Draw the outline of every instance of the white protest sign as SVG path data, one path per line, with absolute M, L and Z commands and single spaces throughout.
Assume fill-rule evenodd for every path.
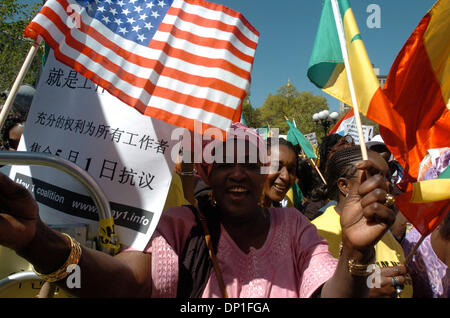
M 110 202 L 117 235 L 122 244 L 139 250 L 143 250 L 155 229 L 163 209 L 171 181 L 174 164 L 171 158 L 172 147 L 177 143 L 171 140 L 171 133 L 175 126 L 143 115 L 106 92 L 70 68 L 60 63 L 50 54 L 40 80 L 25 126 L 24 133 L 19 146 L 19 151 L 50 153 L 73 162 L 86 171 L 97 181 Z M 53 168 L 34 166 L 14 166 L 11 170 L 10 177 L 30 190 L 39 204 L 41 217 L 47 224 L 88 224 L 90 237 L 97 235 L 98 215 L 94 204 L 85 188 L 69 175 Z
M 340 125 L 339 129 L 336 133 L 340 134 L 344 136 L 346 135 L 350 135 L 353 139 L 355 142 L 355 144 L 359 144 L 359 137 L 356 124 L 355 123 L 354 117 L 351 117 L 348 121 L 345 121 Z M 367 142 L 372 139 L 374 127 L 372 126 L 362 125 L 363 134 L 364 136 L 365 142 Z
M 355 142 L 355 144 L 359 144 L 359 137 L 357 129 L 357 127 L 355 124 L 351 124 L 347 126 L 345 131 L 346 131 L 345 135 L 351 135 Z M 370 126 L 362 125 L 363 134 L 364 136 L 365 142 L 368 142 L 373 136 L 373 126 Z
M 318 146 L 316 133 L 314 132 L 309 134 L 304 135 L 308 140 L 311 144 L 317 147 Z

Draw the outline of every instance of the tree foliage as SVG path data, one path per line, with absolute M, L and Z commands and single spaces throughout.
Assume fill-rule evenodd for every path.
M 41 3 L 23 3 L 16 0 L 0 0 L 0 7 L 0 91 L 10 89 L 21 67 L 29 49 L 32 45 L 32 41 L 25 38 L 23 34 L 26 27 L 38 11 Z M 41 48 L 36 56 L 24 81 L 24 84 L 29 84 L 34 85 L 38 78 L 39 72 L 41 68 L 41 62 L 43 51 Z
M 258 110 L 253 108 L 251 104 L 248 96 L 244 99 L 242 109 L 243 115 L 248 127 L 257 128 L 261 126 L 261 124 Z
M 286 117 L 290 120 L 296 119 L 295 120 L 297 127 L 302 133 L 307 134 L 315 131 L 319 135 L 323 134 L 318 126 L 317 128 L 312 119 L 313 114 L 322 110 L 329 109 L 327 102 L 325 97 L 316 96 L 309 92 L 299 92 L 293 84 L 289 83 L 278 89 L 277 94 L 273 95 L 269 94 L 263 105 L 258 109 L 261 123 L 264 125 L 268 124 L 272 127 L 276 127 L 280 129 L 280 134 L 286 134 L 288 130 L 288 126 L 286 122 Z

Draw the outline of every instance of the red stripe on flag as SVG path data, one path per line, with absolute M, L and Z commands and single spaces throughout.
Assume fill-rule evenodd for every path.
M 216 29 L 234 34 L 236 37 L 238 39 L 249 48 L 256 49 L 257 44 L 246 37 L 237 27 L 230 25 L 224 23 L 218 20 L 213 20 L 209 19 L 193 14 L 188 13 L 182 10 L 177 8 L 171 7 L 166 14 L 176 16 L 181 20 L 192 23 L 199 26 Z
M 64 22 L 62 21 L 60 16 L 50 8 L 44 6 L 40 13 L 40 14 L 45 15 L 48 19 L 52 21 L 61 32 L 61 33 L 66 34 L 70 32 L 70 30 Z M 33 21 L 31 25 L 36 25 Z M 28 25 L 27 30 L 29 27 Z M 68 6 L 68 4 L 65 5 Z M 62 1 L 57 1 L 60 2 Z
M 411 182 L 415 182 L 418 175 L 418 168 L 427 153 L 428 149 L 448 147 L 450 132 L 450 115 L 443 97 L 442 91 L 433 69 L 424 41 L 424 36 L 428 30 L 432 16 L 428 13 L 424 17 L 409 38 L 396 58 L 388 76 L 383 92 L 390 102 L 385 103 L 379 92 L 370 105 L 367 117 L 379 123 L 380 133 L 386 145 L 401 165 L 405 168 L 401 187 L 408 186 L 405 193 L 396 197 L 396 206 L 418 230 L 423 235 L 429 234 L 438 225 L 448 212 L 450 208 L 450 200 L 419 204 L 411 203 L 412 189 Z M 448 58 L 448 51 L 446 56 L 441 56 L 444 60 Z M 436 34 L 441 37 L 445 34 Z M 443 3 L 439 1 L 435 4 Z
M 259 34 L 257 30 L 251 25 L 247 22 L 244 16 L 240 13 L 222 5 L 204 1 L 202 0 L 184 0 L 184 2 L 188 3 L 188 4 L 201 6 L 209 10 L 220 12 L 223 12 L 232 17 L 237 18 L 241 20 L 247 23 L 245 23 L 250 31 L 252 31 L 255 35 L 259 36 Z
M 380 126 L 380 130 L 382 125 L 386 127 L 394 127 L 396 128 L 389 133 L 396 135 L 395 139 L 400 140 L 402 135 L 397 133 L 400 131 L 406 131 L 406 129 L 400 115 L 393 109 L 393 106 L 380 87 L 375 92 L 370 102 L 366 116 L 370 119 L 376 121 Z M 384 135 L 383 138 L 384 141 Z
M 392 104 L 390 109 L 380 109 L 379 105 L 370 106 L 367 116 L 380 124 L 380 133 L 385 143 L 398 161 L 407 171 L 412 178 L 417 178 L 419 164 L 425 156 L 428 149 L 449 146 L 450 120 L 450 114 L 443 99 L 440 85 L 436 78 L 423 41 L 423 37 L 428 27 L 430 15 L 426 15 L 415 30 L 398 55 L 390 71 L 383 91 Z M 384 108 L 385 104 L 380 103 Z
M 353 117 L 354 115 L 354 110 L 355 109 L 351 108 L 350 109 L 335 125 L 329 132 L 328 135 L 333 134 L 331 133 L 336 133 L 336 132 L 340 126 L 342 122 L 349 118 Z
M 26 28 L 25 35 L 35 37 L 41 34 L 54 50 L 58 60 L 73 68 L 81 74 L 107 90 L 113 95 L 141 112 L 180 126 L 192 129 L 194 120 L 187 117 L 209 120 L 205 127 L 217 123 L 223 130 L 231 119 L 240 119 L 241 105 L 250 81 L 250 70 L 246 71 L 238 66 L 241 60 L 243 67 L 250 68 L 254 58 L 242 52 L 231 43 L 237 39 L 241 42 L 237 47 L 246 46 L 255 50 L 257 42 L 251 40 L 243 33 L 259 35 L 256 30 L 244 19 L 242 15 L 231 10 L 218 10 L 229 15 L 227 23 L 178 10 L 179 14 L 189 21 L 196 17 L 195 24 L 231 33 L 229 42 L 218 39 L 214 41 L 173 27 L 169 29 L 173 38 L 189 41 L 193 45 L 225 50 L 224 59 L 199 56 L 157 41 L 151 41 L 156 48 L 149 49 L 165 53 L 169 58 L 170 67 L 155 59 L 149 59 L 131 52 L 115 43 L 107 36 L 102 34 L 103 27 L 97 30 L 81 21 L 81 27 L 73 34 L 64 21 L 68 13 L 63 11 L 69 6 L 68 0 L 56 0 L 48 3 L 52 6 L 57 2 L 61 7 L 55 6 L 56 13 L 49 7 L 45 6 L 40 15 Z M 176 79 L 180 84 L 176 91 L 166 87 L 158 87 L 157 79 L 160 76 Z M 184 88 L 191 92 L 203 92 L 205 88 L 214 89 L 214 101 L 184 92 Z M 145 89 L 148 95 L 141 100 L 126 93 L 127 89 Z M 191 0 L 187 3 L 203 6 L 209 10 L 220 9 L 218 5 L 211 5 L 205 1 Z M 51 33 L 38 23 L 48 24 L 43 15 L 55 26 L 50 25 L 49 29 L 58 37 L 58 41 L 65 41 L 61 51 L 59 42 L 52 38 Z M 195 66 L 214 68 L 209 77 L 187 73 L 202 74 L 204 70 Z M 167 101 L 158 109 L 152 106 L 152 98 L 155 98 L 154 103 L 160 98 Z M 155 85 L 143 76 L 147 72 L 154 75 Z M 224 76 L 212 77 L 219 68 L 227 72 Z M 236 99 L 241 101 L 236 110 L 228 106 L 236 103 Z M 145 67 L 141 72 L 131 73 L 133 68 Z M 92 38 L 95 42 L 88 38 L 87 42 L 83 41 L 84 36 Z M 239 21 L 233 21 L 231 17 L 239 17 Z M 131 95 L 140 96 L 139 90 Z M 61 39 L 56 31 L 56 28 L 61 32 Z M 121 58 L 127 61 L 123 65 Z M 237 25 L 226 24 L 230 22 Z M 111 77 L 111 73 L 117 77 Z M 168 27 L 163 24 L 162 28 Z M 142 48 L 144 53 L 146 48 Z
M 254 58 L 250 56 L 245 54 L 241 51 L 234 47 L 230 42 L 222 40 L 211 38 L 207 38 L 198 36 L 186 31 L 181 30 L 172 25 L 161 23 L 160 28 L 159 26 L 158 31 L 167 32 L 179 39 L 183 39 L 188 41 L 194 44 L 206 47 L 217 49 L 225 49 L 232 53 L 235 56 L 244 61 L 248 63 L 253 63 Z M 151 41 L 154 42 L 155 40 Z
M 95 73 L 91 72 L 82 65 L 62 54 L 56 48 L 53 53 L 64 63 L 68 65 L 72 64 L 75 71 L 85 74 L 90 78 L 109 91 L 110 93 L 118 98 L 128 105 L 135 105 L 133 107 L 143 114 L 160 119 L 166 122 L 174 125 L 192 130 L 194 130 L 194 126 L 195 120 L 160 109 L 151 107 L 146 105 L 139 100 L 126 95 L 123 91 L 117 89 L 110 83 L 106 81 Z M 45 30 L 39 30 L 40 34 L 45 38 L 49 38 L 48 44 L 53 45 L 57 44 Z M 202 122 L 202 134 L 208 129 L 217 127 Z
M 234 114 L 234 117 L 232 119 L 233 122 L 240 122 L 241 120 L 242 108 L 243 102 L 241 102 L 241 103 Z
M 77 41 L 70 36 L 67 36 L 67 41 L 73 48 L 77 49 L 84 54 L 90 56 L 92 60 L 103 64 L 104 66 L 123 80 L 137 87 L 143 88 L 151 95 L 171 100 L 177 103 L 188 105 L 191 107 L 200 109 L 205 108 L 209 111 L 230 119 L 234 117 L 236 110 L 219 103 L 217 103 L 204 99 L 184 94 L 165 88 L 154 85 L 149 81 L 142 78 L 138 78 L 122 69 L 113 63 L 105 63 L 106 58 L 94 52 Z M 60 50 L 55 48 L 55 54 L 65 63 L 73 66 L 75 70 L 85 70 L 86 68 L 74 60 L 67 57 L 60 52 Z M 46 31 L 39 25 L 35 25 L 34 28 L 43 34 L 47 33 L 44 37 L 49 44 L 57 44 Z M 114 88 L 118 92 L 112 83 L 105 81 L 110 89 Z M 131 100 L 131 98 L 127 95 L 126 100 Z M 135 107 L 135 103 L 134 103 L 129 106 Z M 163 64 L 158 66 L 163 68 Z M 74 66 L 78 63 L 78 67 Z
M 167 67 L 160 62 L 155 60 L 151 68 L 159 75 L 181 80 L 185 83 L 196 85 L 202 87 L 207 87 L 216 89 L 235 97 L 240 98 L 245 91 L 227 82 L 215 78 L 213 79 L 194 75 L 172 68 Z M 128 72 L 108 59 L 104 56 L 86 46 L 82 43 L 78 41 L 68 34 L 66 37 L 66 43 L 73 48 L 81 52 L 92 60 L 100 64 L 105 68 L 114 73 L 121 79 L 138 88 L 145 88 L 148 93 L 153 94 L 153 90 L 156 86 L 147 79 L 138 77 L 133 74 Z
M 198 85 L 204 87 L 210 87 L 224 92 L 235 97 L 240 98 L 246 94 L 245 90 L 239 88 L 226 82 L 221 81 L 217 79 L 218 83 L 212 86 L 206 78 L 202 79 L 187 73 L 168 68 L 166 73 L 160 73 L 162 69 L 162 65 L 159 61 L 145 58 L 123 49 L 108 39 L 95 29 L 86 24 L 81 21 L 80 30 L 88 35 L 126 60 L 140 66 L 148 68 L 155 69 L 158 74 L 169 77 L 176 76 L 175 78 L 182 79 L 187 83 Z M 70 30 L 56 13 L 49 8 L 45 7 L 42 13 L 55 23 L 62 33 L 67 35 L 67 43 L 95 61 L 101 64 L 103 56 L 95 59 L 93 57 L 99 54 L 90 48 L 82 49 L 85 45 L 72 37 Z M 210 59 L 199 56 L 195 56 L 196 57 L 195 61 L 200 65 L 208 67 L 218 67 L 231 72 L 245 79 L 250 79 L 250 73 L 240 69 L 225 60 Z M 172 48 L 166 43 L 151 41 L 150 48 L 164 51 L 167 55 L 179 58 L 189 63 L 193 61 L 189 58 L 194 56 L 185 51 Z M 65 0 L 57 0 L 64 8 L 70 4 Z M 133 76 L 133 81 L 122 78 L 124 80 L 132 84 L 134 81 L 139 82 L 139 78 Z M 112 67 L 113 63 L 107 59 L 103 59 Z M 107 68 L 113 72 L 118 72 L 117 68 L 113 69 Z M 254 62 L 251 57 L 249 63 Z M 142 85 L 133 85 L 142 88 Z M 195 38 L 197 36 L 191 35 Z M 170 74 L 176 74 L 171 76 Z
M 66 39 L 66 43 L 71 47 L 77 50 L 115 74 L 121 79 L 136 87 L 143 88 L 150 94 L 154 96 L 156 86 L 151 83 L 148 79 L 136 77 L 136 76 L 126 71 L 119 66 L 113 63 L 107 58 L 86 46 L 84 44 L 73 38 L 71 34 L 67 34 Z M 182 78 L 184 82 L 200 86 L 214 88 L 230 95 L 240 98 L 246 94 L 245 90 L 243 90 L 226 82 L 216 79 L 212 80 L 207 78 L 202 78 L 180 71 L 171 68 L 165 67 L 159 61 L 153 60 L 151 67 L 158 75 L 176 78 Z M 234 111 L 233 109 L 215 102 L 213 109 L 217 109 L 221 115 L 228 113 L 226 117 L 230 118 L 229 111 Z M 32 23 L 33 28 L 47 34 L 45 38 L 47 42 L 51 42 L 49 38 L 52 37 L 39 24 Z M 203 108 L 202 104 L 196 103 L 192 107 Z M 211 107 L 212 104 L 206 104 L 205 107 Z M 171 94 L 177 94 L 174 90 Z M 170 94 L 166 94 L 164 97 L 170 96 Z M 191 99 L 197 101 L 199 99 Z
M 171 57 L 176 58 L 182 60 L 191 64 L 195 64 L 200 66 L 220 68 L 244 79 L 250 79 L 250 73 L 242 69 L 223 59 L 215 59 L 204 57 L 199 56 L 180 49 L 175 48 L 163 42 L 153 40 L 150 44 L 149 48 L 161 50 L 165 53 Z
M 196 64 L 208 67 L 219 67 L 245 79 L 250 79 L 250 73 L 238 68 L 232 64 L 225 60 L 211 59 L 193 55 L 185 51 L 173 48 L 166 43 L 153 41 L 149 44 L 151 48 L 164 51 L 167 55 L 175 57 L 192 64 L 194 56 Z M 161 64 L 159 61 L 150 59 L 137 55 L 133 54 L 128 51 L 123 49 L 108 39 L 95 29 L 86 24 L 81 21 L 80 30 L 98 41 L 99 43 L 113 51 L 118 55 L 130 62 L 140 66 L 157 70 L 161 70 Z M 74 39 L 70 33 L 70 29 L 66 26 L 57 14 L 49 8 L 45 7 L 42 13 L 55 23 L 62 33 L 66 34 L 67 38 L 66 42 L 70 45 L 91 58 L 99 53 L 89 48 L 83 51 L 84 44 Z M 220 91 L 220 87 L 227 87 L 230 89 L 224 93 L 232 95 L 234 94 L 229 92 L 240 88 L 224 83 L 224 85 L 217 86 Z M 184 73 L 181 78 L 194 77 L 192 75 Z M 57 0 L 62 4 L 69 5 L 65 0 Z M 102 60 L 95 59 L 99 64 Z M 192 38 L 199 38 L 192 34 Z M 254 62 L 251 57 L 249 63 Z M 161 73 L 157 72 L 161 75 L 166 75 Z M 241 96 L 240 92 L 237 97 Z M 144 86 L 135 85 L 139 87 Z M 111 71 L 116 72 L 116 70 Z
M 225 6 L 201 0 L 184 0 L 184 3 L 185 2 L 192 5 L 198 5 L 203 7 L 209 10 L 217 11 L 218 12 L 222 12 L 234 18 L 238 19 L 246 26 L 248 30 L 254 34 L 255 36 L 259 37 L 259 33 L 248 21 L 241 13 L 233 10 Z
M 222 59 L 213 59 L 195 55 L 185 51 L 171 47 L 168 43 L 164 43 L 157 41 L 151 41 L 149 47 L 152 49 L 161 50 L 169 56 L 174 57 L 189 63 L 209 67 L 219 67 L 245 79 L 250 78 L 250 73 L 239 68 L 227 61 Z M 157 60 L 150 59 L 134 54 L 129 51 L 123 49 L 108 39 L 95 29 L 87 25 L 82 22 L 80 30 L 98 41 L 103 46 L 108 48 L 123 58 L 132 63 L 147 68 L 155 68 Z

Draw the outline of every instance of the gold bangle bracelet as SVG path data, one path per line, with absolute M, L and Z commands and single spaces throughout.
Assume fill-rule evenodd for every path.
M 43 280 L 50 283 L 58 281 L 65 278 L 70 274 L 67 270 L 70 265 L 77 265 L 80 259 L 82 251 L 79 243 L 69 235 L 65 233 L 61 233 L 70 239 L 71 245 L 71 249 L 70 254 L 67 259 L 65 263 L 59 269 L 52 273 L 48 274 L 42 274 L 37 272 L 33 266 L 33 271 Z
M 348 269 L 350 274 L 354 276 L 364 277 L 369 275 L 371 273 L 367 271 L 367 269 L 370 264 L 361 264 L 355 263 L 353 259 L 350 259 L 348 262 Z

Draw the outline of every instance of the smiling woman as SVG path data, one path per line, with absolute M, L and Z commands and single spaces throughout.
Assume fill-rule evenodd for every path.
M 257 153 L 257 148 L 248 141 L 244 141 L 245 148 L 244 152 L 239 152 L 237 143 L 234 142 L 240 139 L 228 139 L 227 144 L 231 144 L 231 147 L 227 145 L 226 147 L 223 163 L 214 163 L 208 180 L 213 191 L 213 196 L 216 203 L 224 213 L 223 216 L 226 219 L 228 215 L 234 218 L 246 218 L 250 215 L 263 215 L 262 210 L 258 205 L 261 195 L 265 177 L 261 172 L 261 159 L 252 160 L 250 153 Z M 231 156 L 227 155 L 233 148 Z
M 197 169 L 212 189 L 213 195 L 210 202 L 198 208 L 182 206 L 166 210 L 162 215 L 158 226 L 144 251 L 124 250 L 114 257 L 83 247 L 76 261 L 82 272 L 80 288 L 69 290 L 73 294 L 84 297 L 219 297 L 247 298 L 270 297 L 363 297 L 368 295 L 365 272 L 374 255 L 374 245 L 387 229 L 394 212 L 385 204 L 386 184 L 382 178 L 369 177 L 354 185 L 354 193 L 343 209 L 342 214 L 350 225 L 342 230 L 343 252 L 337 260 L 329 253 L 327 242 L 318 235 L 314 226 L 294 208 L 264 208 L 259 204 L 266 176 L 262 172 L 266 147 L 258 135 L 252 137 L 252 132 L 238 123 L 230 128 L 240 128 L 241 133 L 227 135 L 227 140 L 242 140 L 247 147 L 241 152 L 238 147 L 222 147 L 224 152 L 216 157 L 213 163 L 198 165 Z M 74 254 L 72 241 L 62 234 L 51 229 L 40 220 L 37 204 L 26 189 L 0 173 L 0 244 L 12 249 L 32 264 L 43 278 L 61 272 Z M 360 172 L 381 170 L 376 161 L 366 161 L 355 165 Z M 65 290 L 68 286 L 64 278 L 56 283 Z M 255 163 L 251 155 L 255 148 L 260 151 Z
M 211 150 L 215 155 L 215 163 L 198 165 L 197 169 L 213 190 L 209 206 L 202 206 L 200 213 L 207 221 L 214 244 L 213 248 L 219 269 L 202 278 L 204 282 L 199 297 L 218 297 L 226 295 L 234 297 L 311 297 L 333 274 L 337 263 L 328 255 L 326 242 L 319 238 L 312 227 L 300 213 L 294 209 L 268 208 L 261 206 L 260 201 L 267 175 L 261 174 L 264 153 L 252 161 L 252 155 L 266 149 L 261 137 L 249 138 L 250 130 L 236 123 L 232 128 L 241 128 L 243 133 L 227 136 L 227 142 Z M 171 266 L 177 257 L 179 263 L 185 264 L 185 255 L 201 252 L 192 248 L 187 254 L 181 246 L 193 246 L 190 242 L 192 230 L 195 226 L 195 216 L 184 207 L 168 210 L 162 217 L 153 239 L 147 251 L 152 254 L 152 265 L 154 270 L 152 295 L 158 297 L 175 297 L 177 280 L 168 281 L 158 273 L 185 273 L 183 266 L 178 268 Z M 296 155 L 288 152 L 286 158 L 284 152 L 280 156 L 283 173 L 287 166 L 295 175 L 296 165 Z M 244 144 L 243 151 L 239 151 L 239 141 Z M 190 278 L 195 282 L 198 276 L 194 273 Z M 178 281 L 178 286 L 185 285 L 183 281 Z M 317 275 L 307 275 L 316 270 Z
M 297 165 L 298 151 L 291 143 L 282 138 L 278 138 L 279 145 L 278 149 L 274 149 L 271 151 L 278 151 L 278 162 L 272 162 L 272 166 L 278 167 L 267 176 L 264 187 L 263 199 L 263 203 L 265 207 L 280 206 L 280 202 L 285 198 L 286 194 L 295 182 Z M 267 141 L 268 145 L 268 149 L 270 152 L 272 141 L 270 137 Z

